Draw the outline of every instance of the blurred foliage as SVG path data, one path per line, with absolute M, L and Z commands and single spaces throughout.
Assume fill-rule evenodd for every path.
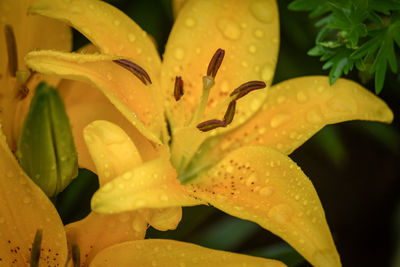
M 291 10 L 310 12 L 310 18 L 318 18 L 314 25 L 320 29 L 315 39 L 315 46 L 307 53 L 312 56 L 320 56 L 320 61 L 326 61 L 322 68 L 325 69 L 331 69 L 329 74 L 331 85 L 343 74 L 347 74 L 355 67 L 362 72 L 367 71 L 372 74 L 375 74 L 375 89 L 376 93 L 380 93 L 383 87 L 388 64 L 393 73 L 398 71 L 397 62 L 398 58 L 395 47 L 400 48 L 400 0 L 295 0 L 288 5 Z

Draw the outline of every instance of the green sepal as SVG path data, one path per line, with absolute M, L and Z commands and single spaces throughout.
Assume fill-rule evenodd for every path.
M 78 174 L 78 161 L 72 133 L 65 107 L 57 91 L 51 87 L 42 82 L 36 87 L 35 94 L 30 105 L 29 111 L 25 119 L 19 138 L 17 152 L 17 156 L 23 169 L 40 188 L 50 197 L 54 197 L 65 189 Z

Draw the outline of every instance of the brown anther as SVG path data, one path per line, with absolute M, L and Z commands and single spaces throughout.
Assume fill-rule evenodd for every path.
M 18 62 L 17 49 L 15 35 L 13 29 L 10 25 L 6 24 L 4 27 L 4 31 L 7 49 L 8 61 L 8 65 L 9 71 L 11 76 L 14 77 L 16 76 L 16 72 L 18 69 Z
M 209 76 L 215 79 L 217 73 L 222 63 L 225 53 L 225 52 L 223 49 L 219 48 L 214 54 L 208 66 L 207 72 L 207 76 Z
M 205 132 L 212 130 L 219 127 L 225 127 L 228 125 L 223 121 L 215 119 L 213 119 L 211 120 L 205 121 L 201 123 L 200 123 L 196 126 L 200 131 Z
M 41 229 L 38 229 L 36 232 L 32 246 L 31 252 L 30 265 L 31 267 L 35 267 L 39 266 L 39 262 L 41 249 L 42 235 L 43 233 Z
M 183 88 L 184 84 L 182 79 L 181 76 L 176 76 L 174 90 L 174 97 L 176 101 L 179 101 L 183 95 L 184 94 L 184 90 Z
M 16 94 L 16 99 L 21 100 L 25 99 L 29 92 L 29 88 L 25 85 L 27 84 L 23 84 L 23 86 L 22 84 Z
M 231 96 L 237 95 L 236 96 L 236 100 L 241 98 L 246 95 L 252 91 L 264 88 L 266 87 L 266 84 L 264 82 L 260 81 L 250 81 L 241 85 L 233 91 L 230 95 Z
M 232 100 L 229 104 L 225 114 L 223 120 L 227 126 L 228 125 L 232 122 L 232 121 L 234 117 L 236 108 L 236 100 Z
M 114 60 L 112 61 L 123 67 L 131 72 L 146 85 L 150 84 L 152 83 L 150 78 L 146 71 L 138 65 L 128 60 L 124 59 L 119 59 L 121 60 Z

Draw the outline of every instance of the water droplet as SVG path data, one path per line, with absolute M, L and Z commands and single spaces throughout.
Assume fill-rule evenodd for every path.
M 247 61 L 242 61 L 241 64 L 245 69 L 246 67 L 247 69 L 248 65 Z
M 128 39 L 130 42 L 134 42 L 136 40 L 136 36 L 134 34 L 130 33 L 128 35 Z
M 322 121 L 322 114 L 320 110 L 318 109 L 312 109 L 307 112 L 307 121 L 311 123 L 321 123 Z
M 227 166 L 226 171 L 228 173 L 232 173 L 233 171 L 233 167 L 231 166 Z
M 272 118 L 270 122 L 270 126 L 273 128 L 276 128 L 285 122 L 289 119 L 289 116 L 285 114 L 278 114 L 276 115 Z
M 298 133 L 294 131 L 290 133 L 289 136 L 290 139 L 296 139 L 298 135 Z
M 136 202 L 136 206 L 137 208 L 144 207 L 146 205 L 146 201 L 142 200 L 137 200 Z
M 259 127 L 258 133 L 261 135 L 265 133 L 266 131 L 266 127 L 261 127 L 260 129 Z
M 119 189 L 123 190 L 125 188 L 125 184 L 123 183 L 119 183 L 118 186 Z
M 28 196 L 24 196 L 22 200 L 24 204 L 28 204 L 33 200 Z
M 273 44 L 277 44 L 279 41 L 279 40 L 277 37 L 273 37 L 271 41 L 272 41 Z
M 265 1 L 255 0 L 250 6 L 250 10 L 254 17 L 260 21 L 264 23 L 269 23 L 273 20 L 274 16 L 273 10 L 268 2 L 269 1 Z
M 147 223 L 143 223 L 143 219 L 140 217 L 138 218 L 134 220 L 133 219 L 132 225 L 132 229 L 136 232 L 140 232 L 138 233 L 144 232 L 147 228 Z
M 120 25 L 120 21 L 118 20 L 114 20 L 113 23 L 115 26 L 119 26 Z
M 325 87 L 324 86 L 320 86 L 317 88 L 317 92 L 322 93 L 325 89 Z
M 195 26 L 196 22 L 195 19 L 191 18 L 186 18 L 185 23 L 185 24 L 187 27 L 191 27 Z
M 169 198 L 168 197 L 166 194 L 162 194 L 160 197 L 160 200 L 166 202 L 164 201 L 168 201 Z
M 222 18 L 217 21 L 217 26 L 220 31 L 221 31 L 222 35 L 228 39 L 233 40 L 238 40 L 241 34 L 241 31 L 237 24 L 236 23 L 232 21 L 227 19 Z
M 282 95 L 278 97 L 277 100 L 277 101 L 279 104 L 284 102 L 286 99 L 286 97 Z
M 141 54 L 142 53 L 142 49 L 139 47 L 137 47 L 136 50 L 137 54 Z
M 253 174 L 251 175 L 250 175 L 246 181 L 246 185 L 249 186 L 253 185 L 258 181 L 258 177 L 254 174 Z
M 294 200 L 299 200 L 300 199 L 300 195 L 298 194 L 296 194 L 294 198 L 296 199 Z
M 250 104 L 250 109 L 254 112 L 258 110 L 261 104 L 260 98 L 256 98 L 252 100 Z
M 243 209 L 243 207 L 239 206 L 234 206 L 234 209 L 238 211 L 244 210 Z
M 307 101 L 308 97 L 307 96 L 303 91 L 299 91 L 297 94 L 297 99 L 299 102 L 303 102 Z
M 15 174 L 11 171 L 7 171 L 6 174 L 6 175 L 8 178 L 12 178 L 14 175 Z
M 254 32 L 254 36 L 259 39 L 262 39 L 264 36 L 265 35 L 263 30 L 259 29 L 256 29 Z
M 260 192 L 260 196 L 261 195 L 265 197 L 272 195 L 273 191 L 271 187 L 264 187 L 260 190 L 259 194 Z
M 271 82 L 274 74 L 274 67 L 270 64 L 266 64 L 262 67 L 261 72 L 261 78 L 264 82 L 269 83 Z
M 124 178 L 122 179 L 129 180 L 132 176 L 131 172 L 127 172 L 125 173 L 124 173 L 122 177 Z
M 182 60 L 184 56 L 184 50 L 181 48 L 176 48 L 174 52 L 174 57 L 178 60 Z
M 284 204 L 280 204 L 276 206 L 272 207 L 268 213 L 268 217 L 269 217 L 274 221 L 279 224 L 283 224 L 288 223 L 291 219 L 292 214 L 292 210 L 288 205 Z
M 109 183 L 106 184 L 101 188 L 103 192 L 108 192 L 112 191 L 114 187 L 113 184 Z
M 257 49 L 255 45 L 250 45 L 248 49 L 250 53 L 254 54 L 255 52 L 256 54 Z

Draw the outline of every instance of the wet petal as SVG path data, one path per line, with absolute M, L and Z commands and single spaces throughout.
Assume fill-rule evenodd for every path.
M 91 155 L 96 166 L 97 172 L 99 176 L 100 186 L 102 186 L 117 176 L 126 175 L 126 172 L 142 163 L 142 159 L 138 151 L 130 138 L 123 130 L 116 125 L 106 121 L 94 121 L 84 129 L 84 136 Z M 162 209 L 145 209 L 138 211 L 131 211 L 132 216 L 139 217 L 145 224 L 147 220 L 151 226 L 159 230 L 164 230 L 175 229 L 180 221 L 182 216 L 181 206 Z M 117 216 L 111 217 L 100 217 L 106 220 L 113 220 Z M 130 223 L 127 228 L 130 229 Z
M 255 222 L 279 236 L 287 242 L 314 266 L 340 266 L 340 261 L 325 218 L 324 212 L 317 194 L 311 182 L 291 159 L 272 148 L 257 146 L 241 148 L 230 153 L 211 170 L 188 185 L 195 196 L 234 216 Z
M 144 216 L 136 211 L 132 211 L 118 214 L 104 215 L 91 212 L 87 217 L 80 221 L 70 224 L 66 227 L 68 238 L 70 242 L 79 246 L 81 255 L 81 260 L 84 264 L 88 264 L 95 255 L 101 250 L 112 245 L 126 241 L 135 240 L 144 238 L 147 228 L 147 223 Z M 127 170 L 142 163 L 139 153 L 132 141 L 122 129 L 111 123 L 106 121 L 94 121 L 84 129 L 84 136 L 97 171 L 99 179 L 100 187 L 115 177 L 122 174 Z
M 66 230 L 69 242 L 79 246 L 81 257 L 81 264 L 88 265 L 96 254 L 103 249 L 122 242 L 136 240 L 144 239 L 147 228 L 146 219 L 137 212 L 126 212 L 118 214 L 104 215 L 91 212 L 87 217 L 79 221 L 66 226 Z
M 205 248 L 200 246 L 188 243 L 170 240 L 165 240 L 150 239 L 140 241 L 128 242 L 111 247 L 99 253 L 90 266 L 93 267 L 100 266 L 104 267 L 109 266 L 141 266 L 145 267 L 150 266 L 190 266 L 197 267 L 220 266 L 254 266 L 277 267 L 282 267 L 286 265 L 278 261 L 233 253 Z
M 181 112 L 173 97 L 175 76 L 182 76 L 185 88 L 185 94 L 180 101 L 184 101 L 187 116 L 191 114 L 202 92 L 202 76 L 206 75 L 208 65 L 215 51 L 219 48 L 226 50 L 225 57 L 216 77 L 215 84 L 211 91 L 206 113 L 229 96 L 230 92 L 245 82 L 252 80 L 262 80 L 270 84 L 273 76 L 278 53 L 279 41 L 279 26 L 277 5 L 274 0 L 238 1 L 204 0 L 204 1 L 188 1 L 181 10 L 170 35 L 166 48 L 162 70 L 162 87 L 169 102 L 169 111 L 173 126 L 183 119 Z M 235 118 L 232 125 L 240 124 L 258 109 L 266 95 L 267 89 L 250 94 L 239 101 Z M 222 118 L 226 110 L 222 110 L 217 118 Z
M 37 71 L 43 73 L 86 82 L 94 85 L 100 89 L 107 97 L 121 112 L 141 133 L 154 142 L 160 143 L 159 138 L 163 124 L 163 115 L 157 112 L 157 108 L 150 91 L 142 88 L 142 82 L 135 76 L 127 70 L 111 61 L 119 58 L 101 54 L 89 54 L 67 53 L 52 51 L 35 51 L 28 54 L 25 58 L 28 66 Z
M 29 264 L 31 247 L 35 234 L 38 229 L 43 229 L 42 247 L 40 261 L 40 265 L 63 265 L 66 261 L 68 253 L 65 234 L 61 220 L 55 208 L 45 194 L 26 175 L 19 166 L 13 155 L 9 149 L 4 136 L 0 131 L 0 204 L 0 245 L 0 254 L 1 264 L 7 266 L 24 266 Z
M 95 172 L 96 171 L 83 137 L 83 129 L 91 122 L 97 120 L 106 120 L 116 124 L 123 128 L 134 143 L 144 160 L 155 158 L 155 151 L 150 143 L 112 104 L 99 90 L 86 83 L 68 80 L 63 80 L 58 87 L 59 92 L 63 98 L 71 124 L 74 136 L 74 140 L 79 157 L 78 158 L 80 167 L 87 168 Z
M 143 208 L 165 208 L 181 206 L 191 206 L 203 203 L 195 199 L 188 194 L 185 187 L 180 184 L 175 169 L 171 166 L 168 156 L 162 155 L 158 159 L 143 163 L 143 164 L 126 172 L 122 175 L 114 179 L 102 187 L 94 194 L 91 204 L 93 210 L 100 213 L 115 213 Z
M 92 0 L 66 1 L 59 0 L 39 0 L 28 10 L 32 13 L 57 19 L 67 22 L 84 35 L 104 53 L 121 56 L 128 58 L 133 58 L 135 63 L 144 68 L 151 78 L 154 85 L 146 88 L 143 84 L 135 85 L 142 90 L 150 90 L 158 105 L 159 112 L 163 115 L 162 106 L 162 99 L 159 87 L 159 81 L 161 61 L 157 50 L 151 37 L 146 34 L 136 23 L 121 11 L 107 3 L 102 1 Z
M 173 12 L 175 17 L 177 17 L 177 16 L 184 5 L 187 1 L 188 0 L 173 0 L 172 3 Z
M 271 88 L 266 101 L 261 110 L 244 125 L 226 136 L 213 152 L 218 154 L 227 149 L 232 149 L 241 145 L 263 145 L 273 147 L 288 155 L 313 135 L 326 125 L 352 120 L 364 120 L 390 123 L 393 118 L 393 114 L 387 105 L 375 95 L 356 83 L 345 79 L 340 79 L 330 87 L 328 77 L 318 76 L 310 76 L 291 79 L 275 85 Z

